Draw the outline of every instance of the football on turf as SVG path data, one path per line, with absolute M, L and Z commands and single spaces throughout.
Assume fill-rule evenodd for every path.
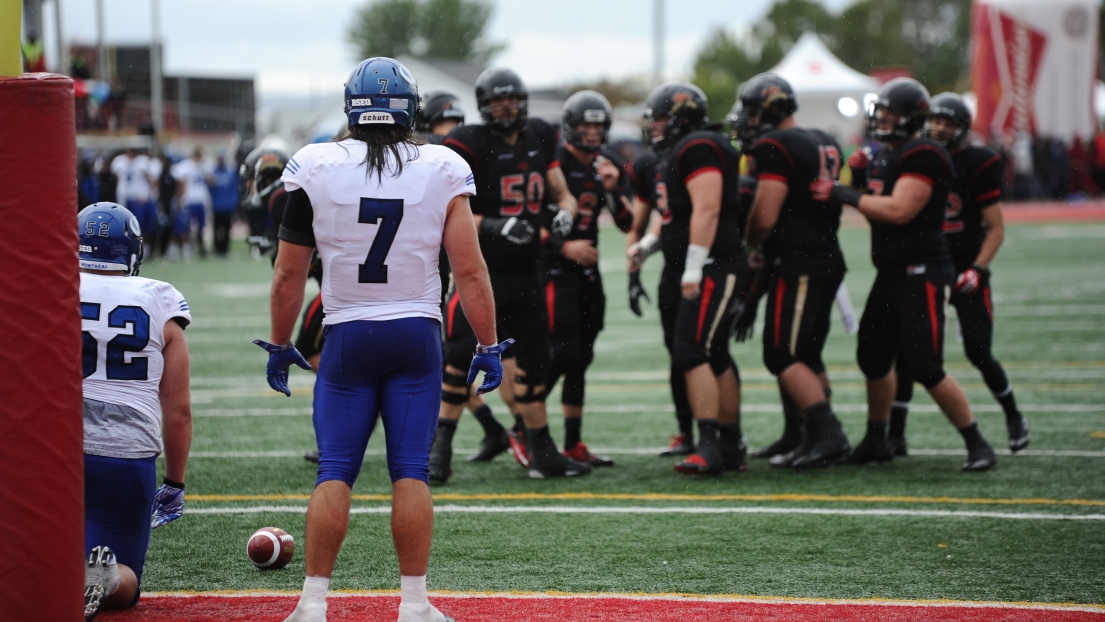
M 295 549 L 294 539 L 288 532 L 276 527 L 263 527 L 252 534 L 247 544 L 247 554 L 251 562 L 258 568 L 265 570 L 284 568 L 292 559 Z

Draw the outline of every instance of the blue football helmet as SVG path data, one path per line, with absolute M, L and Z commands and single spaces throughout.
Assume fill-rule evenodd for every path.
M 98 202 L 85 207 L 78 215 L 79 246 L 78 251 L 80 268 L 115 271 L 125 271 L 127 276 L 137 276 L 143 256 L 143 242 L 140 227 L 137 219 L 129 210 L 119 204 L 108 202 Z
M 374 57 L 362 61 L 347 79 L 344 92 L 345 111 L 349 128 L 365 124 L 399 124 L 410 130 L 415 120 L 419 106 L 418 86 L 414 76 L 400 63 L 388 57 Z

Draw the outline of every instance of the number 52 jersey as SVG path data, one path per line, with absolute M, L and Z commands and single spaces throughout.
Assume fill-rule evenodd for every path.
M 143 421 L 127 421 L 130 428 L 141 431 L 139 436 L 149 443 L 154 454 L 160 451 L 161 412 L 159 398 L 159 389 L 164 368 L 163 349 L 165 345 L 164 328 L 168 321 L 175 320 L 186 326 L 191 322 L 190 309 L 182 294 L 169 283 L 136 276 L 123 277 L 80 273 L 80 308 L 82 321 L 83 398 L 124 406 L 141 414 Z M 86 425 L 85 448 L 95 450 L 98 444 L 113 446 L 112 438 L 89 438 L 89 429 Z M 124 433 L 122 429 L 94 428 L 117 440 Z

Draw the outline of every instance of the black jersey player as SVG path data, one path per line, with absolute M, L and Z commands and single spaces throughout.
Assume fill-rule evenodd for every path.
M 716 474 L 725 469 L 744 470 L 744 445 L 739 425 L 740 389 L 738 371 L 728 349 L 739 291 L 747 272 L 739 220 L 739 155 L 727 138 L 709 128 L 706 97 L 698 87 L 684 82 L 669 82 L 655 88 L 645 104 L 654 146 L 659 146 L 653 200 L 664 222 L 659 240 L 665 261 L 658 299 L 663 300 L 674 289 L 677 299 L 671 350 L 673 365 L 685 377 L 687 394 L 700 437 L 695 452 L 675 465 L 677 471 L 690 474 Z
M 628 182 L 622 173 L 620 159 L 605 146 L 613 112 L 607 99 L 595 91 L 584 90 L 573 94 L 564 104 L 562 116 L 562 138 L 557 157 L 571 193 L 576 198 L 579 211 L 567 236 L 544 235 L 542 255 L 543 280 L 551 344 L 551 356 L 546 386 L 549 391 L 564 377 L 561 400 L 565 424 L 564 454 L 572 458 L 596 466 L 613 466 L 613 460 L 593 454 L 581 440 L 586 371 L 593 359 L 595 341 L 603 327 L 606 300 L 598 265 L 598 223 L 601 210 L 608 209 L 620 229 L 627 230 L 632 220 L 627 190 Z
M 518 344 L 504 354 L 504 400 L 516 415 L 516 429 L 508 433 L 489 413 L 480 422 L 484 427 L 486 444 L 507 435 L 516 457 L 534 479 L 589 474 L 591 466 L 562 456 L 548 432 L 545 404 L 549 344 L 546 311 L 540 292 L 538 265 L 541 228 L 546 201 L 561 205 L 557 220 L 570 222 L 579 210 L 556 160 L 556 131 L 542 120 L 527 118 L 528 96 L 520 76 L 507 68 L 489 68 L 478 77 L 475 91 L 483 124 L 457 126 L 442 143 L 457 152 L 471 166 L 478 194 L 471 199 L 483 256 L 488 267 L 495 296 L 498 331 L 514 336 Z M 445 323 L 446 350 L 442 400 L 439 423 L 430 460 L 430 481 L 441 484 L 450 477 L 451 442 L 461 411 L 470 394 L 465 375 L 476 341 L 460 307 L 458 292 L 452 292 L 446 304 Z
M 995 151 L 985 146 L 967 145 L 966 140 L 972 120 L 970 110 L 961 96 L 953 93 L 941 93 L 933 98 L 930 115 L 922 134 L 946 146 L 951 154 L 955 171 L 948 197 L 944 229 L 957 279 L 949 300 L 957 312 L 967 357 L 982 374 L 985 383 L 1004 410 L 1009 437 L 1009 448 L 1015 452 L 1027 447 L 1030 441 L 1027 423 L 1017 408 L 1011 384 L 1002 366 L 992 355 L 993 311 L 989 268 L 1003 241 L 1002 188 L 1004 161 Z M 913 381 L 899 367 L 897 393 L 892 410 L 888 438 L 896 455 L 907 455 L 904 429 L 913 387 Z
M 735 130 L 750 159 L 750 170 L 757 180 L 756 193 L 745 236 L 751 253 L 761 253 L 767 278 L 763 357 L 767 369 L 779 379 L 786 423 L 782 439 L 754 454 L 772 459 L 772 466 L 810 467 L 825 466 L 847 455 L 851 447 L 829 404 L 829 381 L 821 355 L 829 329 L 832 306 L 847 269 L 837 238 L 842 205 L 826 205 L 812 199 L 810 185 L 815 179 L 836 180 L 841 166 L 841 152 L 836 140 L 822 131 L 799 128 L 793 115 L 799 107 L 790 83 L 780 76 L 771 73 L 754 76 L 741 87 Z M 800 422 L 805 421 L 804 443 Z
M 660 250 L 660 237 L 664 220 L 655 201 L 657 151 L 663 151 L 662 144 L 651 140 L 650 129 L 647 125 L 644 130 L 652 149 L 639 154 L 627 169 L 633 195 L 633 207 L 634 221 L 626 238 L 630 310 L 641 317 L 641 299 L 652 302 L 640 279 L 640 269 L 645 261 Z M 679 433 L 672 436 L 671 444 L 658 455 L 665 457 L 689 455 L 694 452 L 694 417 L 687 396 L 685 375 L 675 365 L 670 356 L 674 342 L 675 319 L 680 297 L 677 276 L 668 275 L 662 278 L 658 293 L 657 305 L 660 316 L 665 346 L 669 353 L 669 384 Z M 662 139 L 663 127 L 657 124 L 658 139 Z M 654 211 L 659 217 L 652 220 Z
M 996 465 L 996 455 L 979 430 L 966 395 L 957 381 L 943 370 L 945 318 L 944 307 L 955 276 L 943 228 L 952 163 L 947 151 L 934 140 L 916 137 L 930 109 L 930 97 L 920 82 L 902 77 L 883 85 L 868 113 L 868 132 L 883 144 L 873 156 L 867 171 L 867 193 L 827 180 L 815 180 L 816 196 L 828 202 L 836 201 L 855 206 L 871 222 L 871 257 L 878 272 L 861 318 L 857 350 L 858 363 L 867 380 L 868 422 L 866 435 L 847 460 L 851 463 L 884 462 L 894 458 L 886 440 L 888 420 L 896 388 L 895 363 L 902 365 L 923 385 L 965 440 L 969 452 L 964 471 L 984 471 Z

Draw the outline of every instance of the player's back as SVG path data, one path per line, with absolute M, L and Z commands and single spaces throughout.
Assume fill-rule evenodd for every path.
M 799 128 L 790 128 L 768 132 L 756 142 L 752 152 L 755 164 L 755 173 L 758 179 L 774 179 L 787 184 L 787 193 L 771 236 L 764 245 L 765 255 L 778 265 L 789 267 L 807 273 L 814 271 L 844 271 L 843 257 L 836 236 L 840 221 L 841 204 L 824 204 L 814 201 L 810 191 L 810 183 L 817 178 L 837 180 L 841 164 L 841 152 L 836 140 L 822 131 Z
M 186 325 L 191 319 L 189 307 L 183 296 L 171 284 L 141 277 L 108 276 L 81 272 L 80 297 L 83 343 L 82 353 L 84 398 L 124 406 L 136 415 L 125 422 L 85 420 L 85 452 L 97 453 L 97 447 L 119 447 L 123 438 L 137 449 L 153 450 L 153 456 L 160 451 L 160 414 L 159 389 L 164 368 L 165 324 L 174 318 Z
M 665 219 L 661 239 L 666 265 L 682 269 L 689 241 L 693 205 L 687 183 L 702 172 L 719 172 L 722 177 L 722 196 L 714 242 L 710 250 L 710 257 L 716 259 L 734 259 L 743 254 L 743 245 L 738 217 L 740 212 L 739 164 L 740 156 L 723 135 L 713 131 L 698 130 L 683 137 L 668 151 L 659 157 L 656 170 L 655 201 Z
M 289 191 L 304 188 L 314 209 L 313 231 L 323 270 L 322 291 L 326 325 L 359 320 L 383 320 L 422 316 L 440 320 L 440 285 L 438 262 L 448 204 L 455 196 L 475 193 L 470 171 L 462 159 L 446 147 L 402 144 L 398 147 L 405 156 L 401 174 L 396 175 L 397 166 L 390 152 L 382 175 L 368 171 L 364 163 L 367 149 L 364 142 L 350 139 L 335 143 L 308 145 L 293 157 L 282 176 Z

